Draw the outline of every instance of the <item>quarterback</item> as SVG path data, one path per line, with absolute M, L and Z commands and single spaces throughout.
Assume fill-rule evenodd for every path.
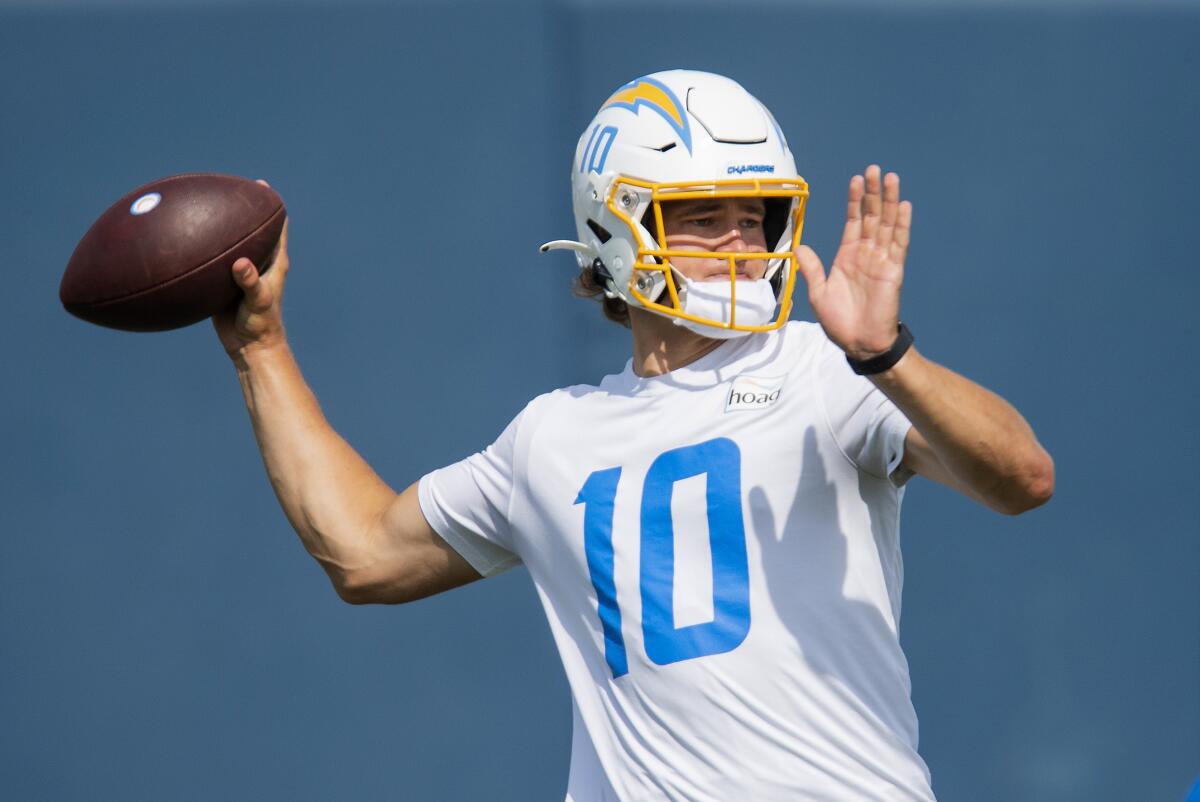
M 622 370 L 593 385 L 572 386 L 534 398 L 489 447 L 396 493 L 328 426 L 288 347 L 279 306 L 288 268 L 286 232 L 272 269 L 260 276 L 244 258 L 232 267 L 245 299 L 213 321 L 237 370 L 267 471 L 285 513 L 342 598 L 351 603 L 401 603 L 433 594 L 525 564 L 541 599 L 572 690 L 574 727 L 567 802 L 933 800 L 928 769 L 919 755 L 907 664 L 898 639 L 902 577 L 898 521 L 906 482 L 915 474 L 945 484 L 1002 513 L 1017 514 L 1047 501 L 1054 488 L 1054 465 L 1021 415 L 1000 397 L 921 355 L 900 315 L 900 294 L 913 214 L 895 175 L 872 166 L 850 179 L 844 237 L 829 269 L 800 239 L 808 190 L 774 116 L 739 84 L 718 75 L 679 70 L 647 75 L 617 89 L 583 132 L 570 169 L 577 237 L 541 246 L 573 252 L 580 269 L 575 291 L 599 298 L 604 314 L 632 331 L 632 357 Z M 817 323 L 788 321 L 797 277 L 804 281 Z

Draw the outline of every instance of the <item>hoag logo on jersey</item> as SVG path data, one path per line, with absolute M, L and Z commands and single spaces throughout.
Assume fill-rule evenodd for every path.
M 776 402 L 780 396 L 785 377 L 760 377 L 740 376 L 732 382 L 726 401 L 725 412 L 760 409 L 767 407 Z

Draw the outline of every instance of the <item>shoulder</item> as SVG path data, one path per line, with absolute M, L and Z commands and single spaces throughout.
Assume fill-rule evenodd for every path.
M 599 385 L 579 384 L 555 389 L 541 394 L 531 399 L 517 415 L 510 424 L 514 437 L 519 439 L 524 435 L 526 439 L 549 422 L 556 419 L 573 416 L 581 405 L 607 395 L 611 392 L 604 387 L 605 381 Z
M 819 324 L 807 321 L 790 321 L 775 334 L 776 342 L 771 350 L 776 352 L 775 358 L 786 361 L 791 369 L 811 370 L 818 371 L 831 355 L 830 349 L 839 350 L 828 339 L 824 331 Z
M 539 422 L 581 402 L 607 393 L 600 385 L 578 384 L 559 388 L 540 394 L 529 401 L 518 417 L 528 425 L 535 425 Z
M 595 384 L 581 383 L 562 387 L 535 397 L 526 407 L 530 417 L 536 419 L 553 415 L 618 396 L 628 395 L 637 383 L 632 371 L 630 359 L 622 371 L 604 376 Z
M 789 321 L 783 330 L 789 352 L 797 358 L 810 360 L 820 370 L 828 370 L 831 363 L 837 368 L 845 368 L 849 371 L 842 349 L 830 340 L 824 330 L 818 323 L 806 321 Z
M 802 350 L 806 349 L 823 348 L 829 341 L 820 325 L 809 321 L 789 320 L 780 332 L 789 349 Z

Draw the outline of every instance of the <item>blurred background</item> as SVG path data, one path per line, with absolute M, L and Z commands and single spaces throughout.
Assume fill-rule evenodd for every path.
M 294 349 L 331 422 L 396 488 L 488 444 L 531 396 L 623 368 L 630 338 L 569 291 L 573 259 L 535 252 L 541 241 L 574 235 L 567 178 L 577 135 L 616 86 L 661 67 L 703 68 L 735 77 L 775 111 L 812 191 L 804 236 L 829 262 L 839 235 L 847 178 L 873 160 L 899 172 L 916 211 L 903 308 L 923 352 L 1002 393 L 1025 414 L 1057 461 L 1058 491 L 1048 507 L 1005 519 L 920 479 L 909 486 L 902 526 L 907 567 L 902 638 L 911 666 L 923 751 L 940 800 L 1182 801 L 1200 773 L 1200 428 L 1196 425 L 1197 225 L 1200 6 L 1191 3 L 707 2 L 536 0 L 510 2 L 0 3 L 0 233 L 3 455 L 0 459 L 0 796 L 11 799 L 560 800 L 565 792 L 570 734 L 569 689 L 525 570 L 400 608 L 345 606 L 282 518 L 263 473 L 233 371 L 207 324 L 153 336 L 104 331 L 71 318 L 58 306 L 57 283 L 76 242 L 100 211 L 133 187 L 166 174 L 199 170 L 267 178 L 289 204 L 292 267 L 285 312 Z

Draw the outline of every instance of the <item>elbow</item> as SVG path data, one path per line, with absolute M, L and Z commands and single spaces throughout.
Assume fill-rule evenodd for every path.
M 332 584 L 339 598 L 345 603 L 356 606 L 377 603 L 373 590 L 369 587 L 344 581 L 333 580 Z
M 399 604 L 414 600 L 418 597 L 404 593 L 402 587 L 393 582 L 383 582 L 369 571 L 329 571 L 330 580 L 339 598 L 345 603 L 357 606 L 373 604 Z
M 1048 453 L 1038 447 L 1037 453 L 1029 458 L 1019 473 L 1010 484 L 1008 490 L 996 506 L 997 511 L 1010 515 L 1018 515 L 1044 505 L 1052 497 L 1055 487 L 1055 469 L 1053 460 Z

